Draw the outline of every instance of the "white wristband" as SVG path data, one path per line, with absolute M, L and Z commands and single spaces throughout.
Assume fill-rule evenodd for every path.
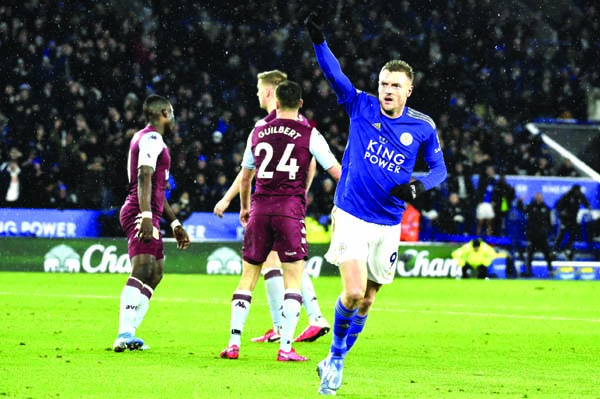
M 181 224 L 179 220 L 175 219 L 170 225 L 173 230 L 178 226 L 181 226 Z
M 145 211 L 141 212 L 141 218 L 144 219 L 152 219 L 153 217 L 152 212 L 150 211 Z

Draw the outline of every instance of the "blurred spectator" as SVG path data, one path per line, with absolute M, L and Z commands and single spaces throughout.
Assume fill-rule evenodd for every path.
M 488 167 L 494 167 L 491 157 L 487 154 L 481 151 L 477 146 L 472 149 L 473 154 L 472 157 L 472 164 L 471 169 L 473 174 L 481 177 L 486 175 Z
M 220 172 L 232 179 L 234 165 L 229 158 L 254 125 L 250 115 L 259 115 L 253 78 L 258 70 L 285 69 L 303 86 L 306 114 L 323 133 L 338 159 L 343 151 L 348 132 L 346 116 L 311 55 L 310 42 L 300 29 L 302 14 L 296 4 L 280 7 L 274 23 L 271 2 L 256 3 L 180 2 L 177 7 L 166 7 L 166 2 L 131 0 L 126 7 L 98 5 L 84 8 L 77 2 L 44 2 L 25 0 L 0 6 L 0 50 L 5 57 L 0 61 L 0 159 L 7 160 L 11 146 L 26 154 L 34 147 L 39 158 L 38 172 L 47 188 L 64 183 L 72 194 L 84 194 L 85 177 L 98 156 L 104 159 L 106 187 L 103 200 L 91 203 L 81 198 L 81 207 L 118 208 L 126 195 L 127 184 L 125 170 L 130 130 L 143 121 L 140 99 L 154 92 L 172 98 L 179 123 L 169 145 L 175 162 L 183 152 L 189 179 L 202 171 L 211 190 Z M 518 136 L 516 127 L 539 117 L 586 119 L 585 96 L 590 87 L 600 87 L 597 4 L 589 1 L 557 4 L 553 19 L 523 8 L 519 14 L 495 13 L 496 3 L 478 3 L 477 18 L 473 17 L 473 1 L 433 2 L 421 7 L 404 2 L 388 16 L 389 7 L 383 2 L 361 2 L 350 0 L 352 13 L 343 13 L 331 21 L 353 21 L 358 28 L 348 33 L 333 26 L 332 44 L 346 50 L 345 65 L 361 90 L 376 91 L 377 80 L 368 74 L 368 66 L 401 56 L 415 59 L 415 85 L 427 85 L 411 97 L 415 107 L 430 115 L 437 123 L 448 164 L 469 162 L 472 173 L 482 176 L 490 164 L 501 174 L 518 173 L 546 176 L 553 170 L 553 161 L 538 139 Z M 381 43 L 390 43 L 400 34 L 409 39 L 398 47 L 382 47 Z M 205 156 L 210 169 L 195 170 L 200 156 Z M 422 59 L 412 56 L 425 48 L 431 56 Z M 451 188 L 464 200 L 462 192 Z M 530 26 L 533 19 L 540 28 Z
M 219 173 L 216 177 L 214 184 L 211 185 L 210 196 L 210 203 L 215 204 L 224 196 L 228 189 L 230 185 L 229 181 L 224 173 Z M 231 211 L 234 210 L 230 208 Z
M 177 188 L 180 192 L 184 191 L 188 189 L 191 177 L 190 169 L 192 169 L 188 167 L 185 154 L 179 153 L 175 159 L 173 159 L 172 165 L 169 171 L 170 176 L 172 177 L 176 184 Z
M 75 209 L 79 208 L 78 204 L 78 200 L 76 194 L 69 191 L 67 187 L 64 183 L 59 182 L 54 188 L 51 194 L 50 203 L 53 208 L 61 210 L 70 209 Z
M 310 217 L 317 222 L 320 216 L 320 212 L 318 207 L 315 201 L 315 199 L 313 191 L 312 190 L 307 192 L 307 211 L 306 213 L 307 217 Z
M 170 203 L 171 209 L 177 218 L 182 224 L 193 212 L 191 206 L 190 194 L 186 191 L 182 191 L 178 198 L 171 202 Z M 173 237 L 172 229 L 169 224 L 168 225 L 164 219 L 161 219 L 161 230 L 165 236 L 169 237 Z
M 415 242 L 419 241 L 420 225 L 421 214 L 411 203 L 407 203 L 401 222 L 401 232 L 400 241 L 409 242 Z
M 506 278 L 517 278 L 517 272 L 515 262 L 518 259 L 524 259 L 524 253 L 527 245 L 526 230 L 527 222 L 525 212 L 525 207 L 522 198 L 518 198 L 512 205 L 506 216 L 506 236 L 510 239 L 509 252 L 510 256 L 507 256 L 506 273 Z
M 506 180 L 506 176 L 502 175 L 498 179 L 492 190 L 492 200 L 491 200 L 494 210 L 494 223 L 493 230 L 495 235 L 504 235 L 506 232 L 506 216 L 512 205 L 512 203 L 515 198 L 515 190 Z
M 488 278 L 488 268 L 498 256 L 498 255 L 495 249 L 480 239 L 477 238 L 470 241 L 453 251 L 451 255 L 461 269 L 462 271 L 462 278 L 468 278 L 475 277 L 479 279 L 483 279 Z
M 464 206 L 461 200 L 456 192 L 451 192 L 448 197 L 447 201 L 442 205 L 439 214 L 439 221 L 438 223 L 440 232 L 447 234 L 456 235 L 466 233 L 465 226 L 465 222 L 466 220 Z
M 317 220 L 325 226 L 329 226 L 330 222 L 331 215 L 331 211 L 333 207 L 333 202 L 335 194 L 335 183 L 331 178 L 325 177 L 321 182 L 320 189 L 315 194 L 315 200 L 318 211 L 318 216 Z
M 104 159 L 101 157 L 96 157 L 87 167 L 87 169 L 83 176 L 82 182 L 79 185 L 79 207 L 86 209 L 104 209 L 106 200 L 106 191 L 107 183 L 105 180 L 105 174 Z
M 308 243 L 315 244 L 319 243 L 324 244 L 331 242 L 331 232 L 324 226 L 311 216 L 306 216 L 305 220 L 306 234 L 306 238 Z
M 23 202 L 18 206 L 21 207 L 44 208 L 48 207 L 49 196 L 46 193 L 46 185 L 49 180 L 47 174 L 43 171 L 40 159 L 36 157 L 29 163 L 23 164 L 22 171 L 23 181 L 27 183 L 23 188 Z
M 439 213 L 439 209 L 443 201 L 441 191 L 438 187 L 431 188 L 433 189 L 428 190 L 413 201 L 413 205 L 420 214 L 420 240 L 430 240 L 434 239 L 434 235 L 438 232 Z
M 494 205 L 492 204 L 494 188 L 497 182 L 495 176 L 495 169 L 492 165 L 486 167 L 485 174 L 480 176 L 477 187 L 477 192 L 476 196 L 478 200 L 476 211 L 477 226 L 476 227 L 476 235 L 480 236 L 483 233 L 488 236 L 493 235 L 493 224 L 495 217 Z
M 519 174 L 518 169 L 519 161 L 522 155 L 518 147 L 515 142 L 514 135 L 510 132 L 505 132 L 502 136 L 497 152 L 498 173 L 502 175 L 515 175 Z
M 554 258 L 557 258 L 557 252 L 563 250 L 567 251 L 567 258 L 572 261 L 574 257 L 573 245 L 576 238 L 581 236 L 581 227 L 578 221 L 578 217 L 579 209 L 583 206 L 588 209 L 591 209 L 589 202 L 581 190 L 581 186 L 575 183 L 571 189 L 561 196 L 557 202 L 555 208 L 559 221 L 559 230 L 556 239 L 552 248 Z M 566 236 L 568 236 L 567 242 L 563 246 L 563 242 Z
M 213 207 L 210 195 L 210 188 L 206 181 L 206 176 L 201 172 L 196 172 L 194 181 L 189 190 L 191 202 L 190 206 L 192 212 L 207 212 L 211 211 Z M 239 211 L 239 200 L 235 201 L 232 201 L 231 208 L 231 212 Z M 235 205 L 237 202 L 237 208 Z
M 536 192 L 533 199 L 528 205 L 525 210 L 527 222 L 526 232 L 528 241 L 526 266 L 526 270 L 522 277 L 533 277 L 532 264 L 535 252 L 541 251 L 547 263 L 547 267 L 551 276 L 553 272 L 552 263 L 553 259 L 549 243 L 551 231 L 551 211 L 548 205 L 544 201 L 542 192 Z
M 210 171 L 208 165 L 207 157 L 204 155 L 199 155 L 195 160 L 192 167 L 190 168 L 190 172 L 192 176 L 196 176 L 198 173 L 202 173 L 207 179 L 210 174 Z
M 472 230 L 475 217 L 475 209 L 477 202 L 472 177 L 468 170 L 462 162 L 457 162 L 454 167 L 454 171 L 449 174 L 446 181 L 448 192 L 452 193 L 456 193 L 461 203 L 463 209 L 464 223 L 464 231 L 470 233 Z
M 4 207 L 18 207 L 25 202 L 23 200 L 24 185 L 25 185 L 21 177 L 21 169 L 18 162 L 13 159 L 11 159 L 0 167 L 0 203 Z
M 565 177 L 580 177 L 579 173 L 575 168 L 570 158 L 564 158 L 563 162 L 560 164 L 556 172 L 556 176 Z
M 545 177 L 552 176 L 551 164 L 549 160 L 545 156 L 540 156 L 534 161 L 532 169 L 529 174 L 535 176 L 543 176 Z

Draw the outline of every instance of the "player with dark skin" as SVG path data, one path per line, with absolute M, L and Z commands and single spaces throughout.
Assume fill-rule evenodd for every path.
M 131 275 L 146 283 L 155 289 L 163 278 L 163 260 L 157 261 L 154 256 L 147 254 L 141 254 L 136 256 L 132 260 L 132 265 L 133 269 Z M 152 177 L 154 173 L 154 169 L 149 166 L 143 165 L 138 168 L 138 194 L 140 209 L 142 213 L 146 211 L 151 211 Z M 168 109 L 163 109 L 156 113 L 151 114 L 151 118 L 148 123 L 155 127 L 158 133 L 164 136 L 171 133 L 175 125 L 173 110 L 172 106 Z M 138 235 L 139 240 L 148 243 L 152 239 L 153 229 L 152 218 L 142 218 Z M 181 224 L 177 224 L 173 229 L 173 233 L 179 250 L 187 249 L 189 246 L 189 236 Z M 163 218 L 169 223 L 173 223 L 177 219 L 168 202 L 164 201 Z
M 150 298 L 163 277 L 164 253 L 163 240 L 158 226 L 162 217 L 171 225 L 178 249 L 183 250 L 188 248 L 190 241 L 187 233 L 176 217 L 165 197 L 171 158 L 162 137 L 171 133 L 175 124 L 173 107 L 165 98 L 151 94 L 144 103 L 144 114 L 149 125 L 135 134 L 131 141 L 128 162 L 129 193 L 120 212 L 121 225 L 128 238 L 128 251 L 132 266 L 132 271 L 121 294 L 119 325 L 119 333 L 112 349 L 120 353 L 126 349 L 135 350 L 144 347 L 144 342 L 134 334 L 148 310 Z

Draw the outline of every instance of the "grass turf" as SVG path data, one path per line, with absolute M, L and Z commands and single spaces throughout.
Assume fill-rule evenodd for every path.
M 250 338 L 262 334 L 271 324 L 262 283 L 256 288 L 251 311 L 242 339 L 240 359 L 236 361 L 219 359 L 219 352 L 227 345 L 231 294 L 238 281 L 238 276 L 166 275 L 151 301 L 151 308 L 137 333 L 152 347 L 150 351 L 115 353 L 109 350 L 116 335 L 120 291 L 127 276 L 103 274 L 55 274 L 2 272 L 0 276 L 0 397 L 17 398 L 317 398 L 318 379 L 315 371 L 316 363 L 326 355 L 331 338 L 330 334 L 312 343 L 298 343 L 295 350 L 311 359 L 306 363 L 280 363 L 275 360 L 279 344 L 251 343 Z M 393 284 L 382 289 L 369 317 L 365 330 L 346 359 L 343 384 L 337 396 L 353 398 L 600 398 L 600 363 L 598 334 L 600 323 L 598 283 L 581 281 L 507 280 L 397 279 Z M 314 281 L 324 314 L 331 322 L 333 305 L 340 290 L 339 277 L 322 277 Z M 303 311 L 296 333 L 306 326 L 307 320 Z

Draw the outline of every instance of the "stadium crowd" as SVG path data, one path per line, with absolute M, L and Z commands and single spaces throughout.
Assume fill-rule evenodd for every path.
M 127 192 L 126 164 L 129 138 L 143 124 L 141 106 L 148 93 L 166 95 L 175 107 L 177 124 L 174 136 L 166 138 L 172 158 L 170 199 L 184 212 L 210 212 L 237 175 L 246 138 L 255 121 L 265 115 L 256 101 L 256 74 L 264 70 L 279 69 L 303 86 L 304 114 L 323 133 L 339 160 L 344 150 L 348 131 L 348 119 L 317 64 L 302 22 L 309 10 L 299 3 L 276 0 L 257 2 L 202 2 L 188 1 L 42 2 L 38 0 L 5 1 L 0 7 L 0 83 L 3 93 L 0 99 L 0 207 L 71 208 L 108 210 L 120 207 Z M 376 92 L 376 67 L 398 57 L 410 63 L 416 72 L 414 93 L 407 105 L 432 116 L 436 123 L 450 174 L 483 175 L 490 165 L 497 175 L 576 175 L 575 170 L 555 161 L 540 140 L 530 135 L 523 124 L 540 117 L 586 120 L 586 92 L 600 84 L 600 22 L 597 3 L 591 0 L 559 1 L 546 8 L 545 2 L 511 3 L 469 0 L 413 2 L 338 0 L 329 4 L 331 16 L 327 37 L 348 76 L 361 90 Z M 322 172 L 313 182 L 309 212 L 318 218 L 330 211 L 331 186 Z M 431 207 L 440 208 L 448 196 L 444 190 Z M 329 201 L 318 200 L 323 189 Z M 239 211 L 237 203 L 227 210 Z

